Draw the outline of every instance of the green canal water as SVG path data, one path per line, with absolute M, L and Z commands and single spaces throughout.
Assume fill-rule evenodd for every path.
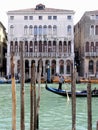
M 50 92 L 45 89 L 45 84 L 41 84 L 41 99 L 40 103 L 39 122 L 39 130 L 70 130 L 72 129 L 72 125 L 71 102 L 71 97 L 68 101 L 66 97 L 64 97 L 54 94 Z M 11 130 L 12 128 L 12 101 L 11 84 L 7 84 L 3 85 L 0 84 L 0 130 Z M 76 98 L 76 129 L 79 130 L 87 130 L 87 98 Z M 30 84 L 25 84 L 25 130 L 30 130 Z M 92 98 L 92 130 L 95 130 L 96 128 L 96 122 L 98 119 L 98 99 L 97 97 L 95 98 L 96 97 Z M 17 130 L 20 130 L 20 84 L 16 84 L 17 102 L 17 120 L 16 124 L 17 126 Z M 88 84 L 77 84 L 76 87 L 77 90 L 86 89 L 87 85 Z M 63 84 L 63 88 L 68 90 L 69 88 L 70 90 L 70 84 Z M 96 84 L 92 84 L 92 89 L 96 86 L 97 89 L 98 87 L 98 85 Z M 56 84 L 50 84 L 50 86 L 55 87 L 59 86 Z

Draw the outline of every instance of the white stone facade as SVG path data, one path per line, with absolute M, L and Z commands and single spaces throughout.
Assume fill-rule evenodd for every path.
M 30 78 L 31 66 L 31 62 L 35 62 L 37 69 L 39 59 L 42 58 L 43 64 L 43 74 L 46 73 L 46 68 L 47 64 L 49 64 L 51 73 L 51 75 L 55 75 L 57 73 L 62 74 L 65 76 L 69 76 L 71 73 L 71 66 L 70 62 L 74 62 L 74 29 L 73 31 L 74 26 L 73 21 L 74 11 L 70 10 L 55 9 L 51 8 L 46 8 L 44 5 L 40 4 L 34 8 L 9 11 L 7 12 L 8 18 L 8 34 L 7 63 L 7 74 L 10 74 L 10 57 L 12 52 L 14 52 L 15 58 L 15 73 L 19 73 L 20 72 L 19 68 L 20 58 L 20 54 L 19 45 L 21 40 L 23 42 L 24 50 L 24 58 L 25 72 L 25 76 L 26 78 Z

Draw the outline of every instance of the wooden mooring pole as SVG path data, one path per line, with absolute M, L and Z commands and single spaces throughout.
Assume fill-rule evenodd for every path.
M 71 65 L 71 84 L 72 98 L 72 130 L 76 130 L 76 97 L 75 93 L 76 89 L 76 68 L 72 68 L 74 67 L 72 62 Z
M 37 119 L 36 118 L 36 85 L 35 87 L 36 83 L 36 77 L 35 73 L 36 75 L 35 63 L 32 63 L 31 68 L 31 80 L 30 93 L 30 130 L 36 130 L 36 125 L 37 127 L 36 122 Z
M 39 62 L 39 66 L 38 79 L 38 92 L 37 105 L 37 110 L 36 108 L 37 111 L 36 112 L 37 116 L 36 114 L 37 118 L 37 130 L 39 130 L 39 114 L 40 104 L 40 100 L 41 90 L 40 86 L 41 82 L 41 78 L 42 68 L 42 59 L 40 59 Z
M 11 73 L 12 87 L 12 130 L 16 130 L 16 91 L 15 80 L 14 69 L 15 65 L 13 57 L 13 53 L 10 60 L 11 60 Z
M 96 130 L 98 130 L 98 121 L 96 121 Z
M 20 116 L 21 114 L 20 119 L 20 130 L 25 130 L 25 116 L 24 112 L 25 114 L 24 101 L 24 66 L 23 53 L 23 43 L 21 40 L 20 45 L 20 53 L 21 51 L 20 60 L 20 66 L 21 70 L 20 68 L 21 72 L 21 85 L 20 89 L 21 87 L 20 92 L 20 100 L 21 98 L 20 104 L 20 108 L 21 106 L 20 111 Z
M 88 130 L 92 130 L 92 103 L 91 90 L 91 83 L 89 81 L 87 88 L 87 99 L 88 113 Z

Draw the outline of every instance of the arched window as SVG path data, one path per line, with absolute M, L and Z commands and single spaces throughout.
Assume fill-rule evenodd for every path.
M 71 66 L 69 62 L 67 62 L 66 69 L 66 74 L 70 74 L 71 72 Z
M 51 52 L 52 47 L 51 42 L 52 41 L 48 41 L 48 52 Z
M 42 41 L 39 41 L 39 52 L 42 52 Z
M 57 35 L 57 26 L 55 24 L 53 27 L 53 35 Z
M 53 52 L 56 52 L 56 41 L 53 41 Z
M 47 52 L 47 41 L 44 41 L 43 48 L 43 52 Z
M 39 29 L 39 35 L 42 35 L 42 26 L 40 24 Z
M 95 34 L 98 35 L 98 25 L 96 25 L 95 28 Z
M 43 30 L 43 35 L 47 35 L 47 27 L 48 26 L 44 25 Z
M 34 44 L 34 52 L 37 52 L 38 50 L 37 45 L 37 41 L 35 41 Z
M 68 41 L 68 53 L 71 53 L 71 41 Z
M 29 34 L 32 35 L 33 33 L 33 26 L 31 24 L 29 27 Z
M 91 46 L 90 51 L 93 52 L 94 52 L 94 42 L 91 42 Z
M 27 35 L 28 30 L 28 26 L 26 24 L 24 27 L 24 35 Z
M 34 36 L 37 36 L 38 32 L 37 34 L 37 26 L 34 26 Z
M 72 31 L 71 25 L 68 25 L 67 27 L 67 31 L 68 35 L 71 35 L 71 31 Z
M 33 52 L 33 43 L 34 42 L 30 41 L 30 45 L 29 50 L 31 52 Z
M 25 52 L 28 52 L 28 41 L 25 41 Z
M 15 41 L 15 52 L 18 52 L 18 43 L 19 42 Z
M 90 30 L 90 35 L 94 35 L 94 25 L 91 25 Z
M 48 27 L 48 35 L 52 35 L 52 26 L 50 24 Z
M 63 49 L 64 53 L 66 52 L 67 54 L 67 44 L 65 40 L 64 43 Z
M 96 42 L 95 49 L 97 50 L 95 50 L 98 54 L 98 42 Z
M 89 42 L 86 42 L 85 49 L 86 52 L 89 52 Z
M 94 70 L 94 63 L 91 59 L 89 62 L 89 73 L 92 74 L 93 74 Z
M 61 73 L 59 74 L 64 74 L 64 61 L 62 60 L 59 61 L 60 68 L 59 72 Z
M 14 33 L 14 26 L 12 24 L 10 27 L 10 35 L 13 35 Z
M 59 41 L 59 52 L 62 52 L 62 41 Z
M 12 49 L 14 49 L 13 42 L 12 40 L 10 43 L 10 52 L 11 52 L 15 51 Z

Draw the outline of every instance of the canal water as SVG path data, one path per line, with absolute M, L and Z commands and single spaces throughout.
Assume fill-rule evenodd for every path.
M 68 99 L 67 97 L 63 97 L 52 93 L 46 90 L 45 88 L 45 84 L 41 84 L 41 99 L 40 103 L 39 122 L 39 130 L 72 130 L 72 125 L 71 102 L 71 98 Z M 11 130 L 12 128 L 12 101 L 11 84 L 7 84 L 3 85 L 0 84 L 0 130 Z M 81 98 L 76 98 L 76 130 L 87 130 L 87 98 L 85 97 Z M 30 130 L 30 84 L 25 84 L 25 130 Z M 93 97 L 92 100 L 92 130 L 95 130 L 96 128 L 96 122 L 98 119 L 98 97 Z M 20 84 L 16 84 L 17 102 L 17 120 L 16 124 L 17 126 L 17 130 L 20 130 Z M 77 84 L 76 87 L 77 90 L 85 89 L 87 88 L 87 84 Z M 67 90 L 70 90 L 71 88 L 70 84 L 63 84 L 63 88 Z M 57 88 L 58 86 L 58 84 L 51 84 L 48 86 L 51 86 Z M 96 84 L 92 84 L 92 90 L 94 87 L 98 88 L 98 85 Z

